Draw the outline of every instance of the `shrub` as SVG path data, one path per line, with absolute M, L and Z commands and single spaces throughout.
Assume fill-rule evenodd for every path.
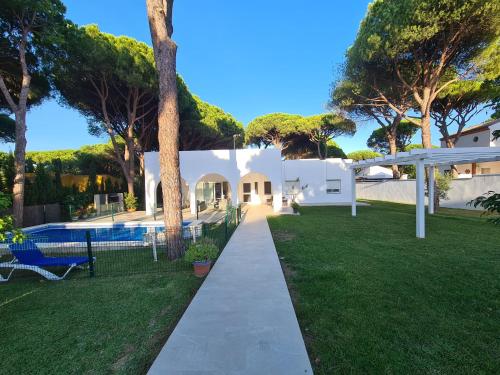
M 190 263 L 197 262 L 202 262 L 206 261 L 213 260 L 217 257 L 218 252 L 218 248 L 211 239 L 202 239 L 198 241 L 190 244 L 185 254 L 184 259 Z
M 125 193 L 124 198 L 124 202 L 127 209 L 128 210 L 136 210 L 138 205 L 138 203 L 137 196 L 136 198 L 133 194 Z
M 297 202 L 293 201 L 291 204 L 291 206 L 294 212 L 298 212 L 300 207 L 300 206 Z
M 468 203 L 468 205 L 472 205 L 475 207 L 481 207 L 485 210 L 482 215 L 496 215 L 496 217 L 490 218 L 489 221 L 497 225 L 500 225 L 500 193 L 495 193 L 494 191 L 490 191 L 483 195 L 476 198 Z

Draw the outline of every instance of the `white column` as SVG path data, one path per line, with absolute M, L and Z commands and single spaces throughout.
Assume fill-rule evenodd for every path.
M 425 169 L 423 160 L 418 160 L 416 163 L 416 236 L 419 238 L 425 238 Z
M 157 181 L 151 180 L 146 183 L 145 194 L 145 202 L 146 214 L 149 215 L 154 215 L 155 212 L 157 208 L 157 198 L 156 194 L 157 190 L 157 186 L 156 182 Z
M 196 213 L 197 206 L 196 195 L 196 183 L 194 184 L 189 185 L 190 201 L 190 210 L 191 214 L 195 215 Z
M 356 198 L 356 173 L 354 168 L 352 168 L 350 169 L 351 173 L 351 200 L 352 216 L 356 216 L 357 215 Z
M 435 185 L 435 167 L 433 166 L 429 166 L 428 169 L 429 178 L 428 199 L 428 213 L 430 214 L 434 214 L 435 209 L 434 205 Z

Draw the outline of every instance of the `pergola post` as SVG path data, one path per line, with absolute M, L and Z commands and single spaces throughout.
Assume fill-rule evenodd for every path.
M 356 208 L 356 173 L 354 168 L 351 168 L 351 201 L 352 215 L 353 217 L 357 215 Z
M 428 195 L 428 213 L 430 214 L 434 214 L 435 210 L 434 204 L 435 188 L 435 167 L 432 165 L 428 167 L 429 180 Z
M 419 238 L 425 238 L 425 168 L 423 159 L 418 159 L 416 162 L 416 236 Z

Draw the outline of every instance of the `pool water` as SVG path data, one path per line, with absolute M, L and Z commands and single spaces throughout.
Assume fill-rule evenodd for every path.
M 62 243 L 67 242 L 86 242 L 86 232 L 89 231 L 91 236 L 91 240 L 96 242 L 117 241 L 142 241 L 145 233 L 153 227 L 141 226 L 128 227 L 122 226 L 114 226 L 112 227 L 84 228 L 72 228 L 50 227 L 38 230 L 28 231 L 27 233 L 35 238 L 38 238 L 44 242 Z M 160 232 L 164 231 L 164 227 L 155 227 L 155 232 Z M 183 225 L 185 227 L 191 223 L 189 222 L 184 222 Z

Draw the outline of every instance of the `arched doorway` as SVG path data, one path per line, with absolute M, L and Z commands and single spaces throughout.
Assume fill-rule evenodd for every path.
M 183 209 L 189 207 L 189 186 L 183 178 L 181 178 L 181 189 L 182 203 L 182 207 Z M 163 202 L 162 187 L 161 182 L 157 184 L 156 193 L 156 207 L 162 209 L 163 209 Z
M 256 172 L 251 172 L 241 178 L 238 187 L 238 193 L 239 201 L 243 204 L 258 205 L 262 204 L 273 205 L 273 188 L 271 180 L 266 175 Z
M 200 206 L 200 210 L 210 208 L 224 210 L 227 206 L 232 204 L 232 195 L 231 186 L 227 178 L 219 174 L 213 173 L 205 175 L 198 180 L 196 184 L 195 195 L 195 200 Z

